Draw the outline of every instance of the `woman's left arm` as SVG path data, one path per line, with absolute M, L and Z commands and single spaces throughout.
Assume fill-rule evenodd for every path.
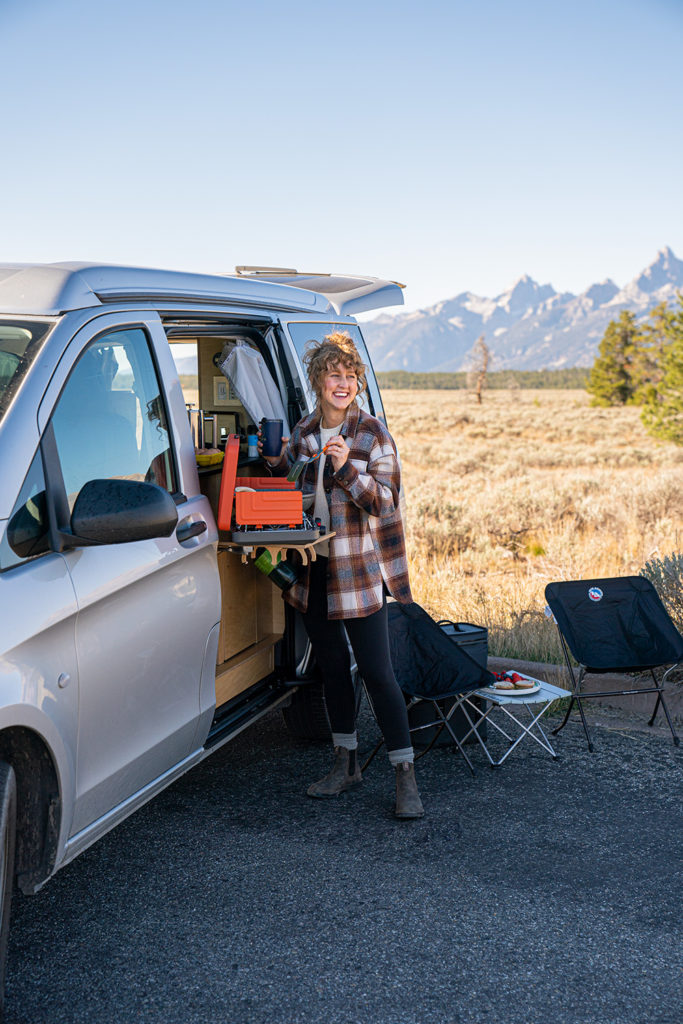
M 399 506 L 400 472 L 396 451 L 389 434 L 375 436 L 368 458 L 367 466 L 364 470 L 360 470 L 348 460 L 348 448 L 340 437 L 346 449 L 342 464 L 337 469 L 337 465 L 341 460 L 341 455 L 335 456 L 335 451 L 332 447 L 328 452 L 331 456 L 335 471 L 334 478 L 344 489 L 353 502 L 370 515 L 377 516 L 388 515 L 396 511 Z

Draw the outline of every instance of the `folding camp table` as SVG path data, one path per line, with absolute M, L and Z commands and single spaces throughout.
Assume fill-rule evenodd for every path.
M 522 677 L 537 684 L 538 690 L 526 692 L 522 690 L 513 691 L 497 690 L 492 687 L 486 687 L 462 696 L 457 705 L 462 711 L 470 727 L 461 740 L 463 744 L 471 735 L 475 736 L 486 755 L 491 767 L 499 767 L 525 738 L 533 739 L 554 758 L 558 757 L 539 721 L 556 700 L 570 696 L 566 690 L 528 676 Z M 499 760 L 494 760 L 485 740 L 490 740 L 496 734 L 501 735 L 511 745 Z M 495 731 L 485 738 L 481 732 L 481 726 L 484 722 Z M 503 718 L 504 729 L 492 716 L 499 711 Z M 484 702 L 483 706 L 472 701 L 472 696 L 480 698 Z

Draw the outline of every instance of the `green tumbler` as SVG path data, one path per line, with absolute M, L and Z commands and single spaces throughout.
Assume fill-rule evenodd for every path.
M 279 553 L 277 563 L 273 564 L 270 553 L 266 548 L 261 553 L 255 560 L 255 566 L 263 573 L 277 586 L 283 591 L 288 589 L 298 580 L 298 574 L 294 566 L 287 559 L 281 560 Z

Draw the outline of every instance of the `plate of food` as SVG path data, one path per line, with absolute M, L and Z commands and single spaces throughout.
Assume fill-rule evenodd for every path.
M 492 686 L 487 687 L 483 692 L 487 692 L 493 695 L 499 695 L 522 698 L 539 692 L 541 688 L 541 683 L 532 678 L 524 676 L 515 672 L 506 672 L 497 678 Z

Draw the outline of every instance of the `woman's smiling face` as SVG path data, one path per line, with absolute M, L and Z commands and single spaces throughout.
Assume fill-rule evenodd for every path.
M 354 400 L 358 392 L 358 379 L 356 373 L 342 365 L 338 364 L 330 369 L 322 379 L 321 404 L 324 418 L 338 419 L 339 415 L 345 413 L 348 408 Z

